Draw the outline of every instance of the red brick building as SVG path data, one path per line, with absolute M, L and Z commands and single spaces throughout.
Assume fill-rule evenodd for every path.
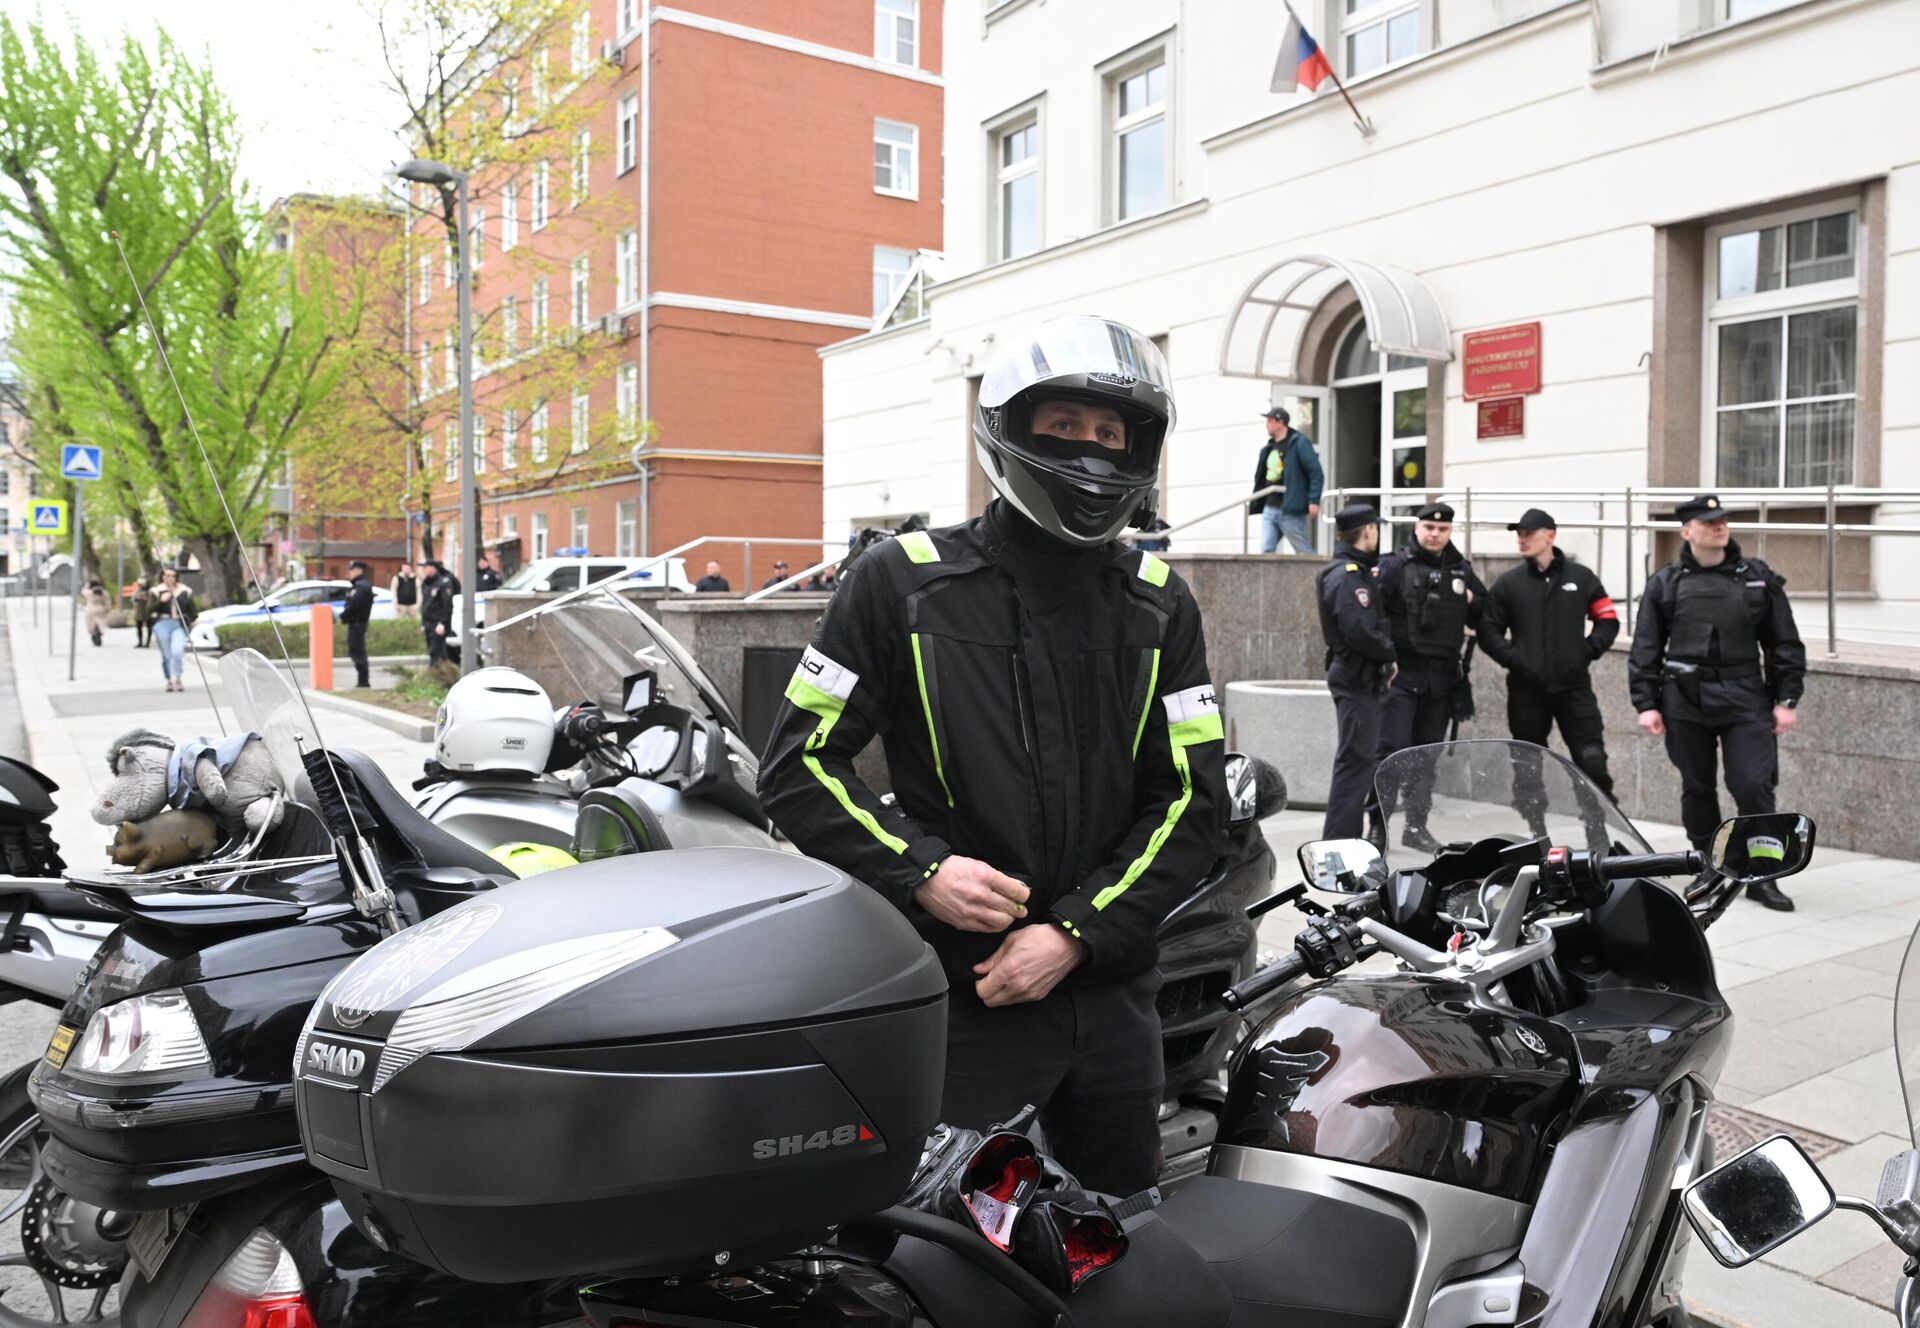
M 489 544 L 516 538 L 521 561 L 582 545 L 595 555 L 655 554 L 709 535 L 753 538 L 752 566 L 737 545 L 690 551 L 695 577 L 707 556 L 718 558 L 736 590 L 766 579 L 776 556 L 815 562 L 820 521 L 821 378 L 816 348 L 865 329 L 917 250 L 941 244 L 941 0 L 688 0 L 669 9 L 644 0 L 591 0 L 578 24 L 554 34 L 546 55 L 527 54 L 527 98 L 567 107 L 567 130 L 540 161 L 477 174 L 473 183 L 474 315 L 480 329 L 475 386 L 482 535 Z M 439 229 L 425 216 L 413 227 L 413 343 L 441 440 L 458 430 L 448 336 L 456 306 Z M 431 502 L 449 561 L 457 544 L 457 455 L 437 445 Z M 568 347 L 563 367 L 531 370 L 537 345 Z

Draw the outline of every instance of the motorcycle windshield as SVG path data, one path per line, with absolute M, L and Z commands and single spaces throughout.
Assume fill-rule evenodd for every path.
M 1920 1116 L 1916 1110 L 1920 1105 L 1920 926 L 1910 938 L 1902 963 L 1896 989 L 1894 1013 L 1895 1053 L 1910 1133 L 1916 1147 L 1920 1147 Z
M 1403 845 L 1403 837 L 1424 828 L 1440 844 L 1476 842 L 1492 836 L 1549 837 L 1554 844 L 1593 851 L 1652 852 L 1650 846 L 1615 803 L 1566 758 L 1537 745 L 1508 740 L 1468 740 L 1405 749 L 1387 757 L 1376 770 L 1375 786 L 1386 821 L 1386 855 L 1392 867 L 1419 866 L 1433 855 Z
M 310 752 L 324 746 L 304 705 L 289 664 L 276 664 L 258 651 L 248 648 L 228 652 L 219 661 L 220 678 L 227 702 L 241 730 L 259 733 L 272 757 L 287 790 L 299 789 L 304 770 L 301 759 L 302 744 Z
M 539 659 L 543 666 L 539 671 L 556 706 L 588 700 L 617 715 L 624 707 L 623 680 L 645 669 L 656 673 L 656 699 L 711 718 L 737 733 L 739 724 L 714 683 L 682 645 L 658 621 L 609 588 L 598 587 L 485 630 L 487 638 L 514 637 L 508 658 Z M 555 678 L 565 678 L 562 688 L 550 684 Z

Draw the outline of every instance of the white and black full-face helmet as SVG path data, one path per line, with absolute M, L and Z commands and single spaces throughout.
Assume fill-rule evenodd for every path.
M 1028 519 L 1058 539 L 1077 546 L 1095 547 L 1114 538 L 1130 524 L 1143 526 L 1153 519 L 1160 458 L 1176 419 L 1166 362 L 1158 348 L 1144 335 L 1115 321 L 1089 316 L 1076 316 L 1046 322 L 1013 339 L 994 355 L 982 379 L 974 426 L 978 461 L 997 492 Z M 1124 448 L 1035 432 L 1035 408 L 1058 400 L 1113 410 L 1125 423 Z

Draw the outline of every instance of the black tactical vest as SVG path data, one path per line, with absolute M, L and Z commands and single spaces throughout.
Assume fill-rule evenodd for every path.
M 1400 600 L 1406 618 L 1408 639 L 1414 653 L 1422 656 L 1458 658 L 1463 646 L 1469 608 L 1463 565 L 1439 566 L 1408 555 L 1400 568 Z
M 1743 560 L 1728 570 L 1687 570 L 1674 579 L 1667 658 L 1675 661 L 1703 665 L 1743 665 L 1756 663 L 1761 649 L 1754 627 L 1765 612 L 1769 578 L 1763 571 Z

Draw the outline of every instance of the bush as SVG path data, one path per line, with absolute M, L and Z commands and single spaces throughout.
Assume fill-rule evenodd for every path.
M 416 619 L 389 619 L 369 621 L 367 645 L 369 656 L 404 656 L 425 654 L 425 644 L 420 624 Z M 256 622 L 218 626 L 216 631 L 222 650 L 253 648 L 270 658 L 278 658 L 280 648 L 276 642 L 273 623 Z M 279 634 L 290 657 L 303 659 L 309 656 L 309 626 L 303 623 L 280 623 Z M 345 657 L 347 649 L 347 627 L 335 622 L 333 638 L 333 652 L 336 657 Z

